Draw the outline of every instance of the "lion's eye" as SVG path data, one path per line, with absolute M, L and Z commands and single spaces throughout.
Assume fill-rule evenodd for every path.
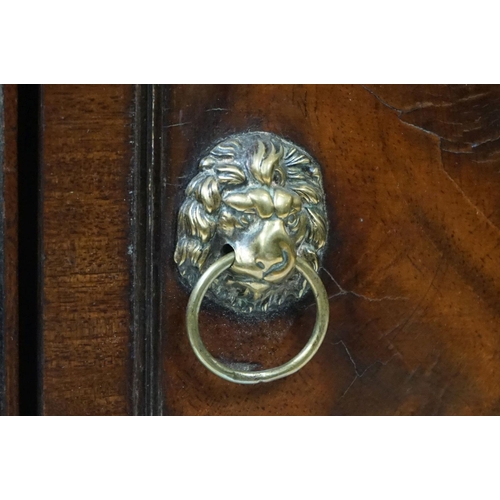
M 249 225 L 250 225 L 253 219 L 252 215 L 248 214 L 244 214 L 238 219 L 241 225 L 245 227 Z
M 281 185 L 282 183 L 282 178 L 281 174 L 279 170 L 275 170 L 274 174 L 273 175 L 273 182 L 276 184 Z
M 296 214 L 292 214 L 287 217 L 286 222 L 287 229 L 290 234 L 294 234 L 298 232 L 301 225 L 301 223 L 302 217 L 300 213 Z

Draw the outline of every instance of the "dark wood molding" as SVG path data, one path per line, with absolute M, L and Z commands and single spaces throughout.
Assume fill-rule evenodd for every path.
M 131 219 L 130 223 L 131 239 L 130 252 L 132 260 L 131 325 L 132 357 L 132 407 L 134 415 L 158 415 L 162 413 L 161 406 L 162 399 L 159 378 L 160 341 L 161 321 L 160 308 L 162 293 L 162 212 L 162 124 L 162 111 L 164 90 L 162 85 L 137 85 L 136 89 L 135 102 L 135 151 L 131 174 Z

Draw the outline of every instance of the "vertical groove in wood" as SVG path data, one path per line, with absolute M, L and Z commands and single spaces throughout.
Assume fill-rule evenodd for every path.
M 40 228 L 40 198 L 39 194 L 40 180 L 40 107 L 41 85 L 17 85 L 17 121 L 17 149 L 18 177 L 21 181 L 17 190 L 18 202 L 17 206 L 18 210 L 18 264 L 17 275 L 19 292 L 18 296 L 19 320 L 19 412 L 23 415 L 40 415 L 40 347 L 41 342 L 39 334 L 40 294 L 40 284 L 39 280 L 40 270 L 39 256 L 40 252 L 39 240 Z
M 159 366 L 161 321 L 159 311 L 161 292 L 161 223 L 162 219 L 161 200 L 161 166 L 162 117 L 161 108 L 163 91 L 160 85 L 140 85 L 136 87 L 135 128 L 135 153 L 131 176 L 132 201 L 131 206 L 131 242 L 130 251 L 132 258 L 132 294 L 131 298 L 133 370 L 132 377 L 132 412 L 136 415 L 161 415 L 161 400 L 159 377 Z
M 37 402 L 38 410 L 40 415 L 44 415 L 45 405 L 44 398 L 45 394 L 44 389 L 44 350 L 45 346 L 44 325 L 44 301 L 45 297 L 44 278 L 44 267 L 43 263 L 44 257 L 44 239 L 45 235 L 44 226 L 44 205 L 45 195 L 44 191 L 45 185 L 44 179 L 45 171 L 44 165 L 45 151 L 45 128 L 46 124 L 45 115 L 45 85 L 41 85 L 40 91 L 39 152 L 39 176 L 38 183 L 39 193 L 38 212 L 39 216 L 38 223 L 38 231 L 39 235 L 38 242 L 38 259 L 39 263 L 38 276 L 38 308 L 39 312 L 38 317 L 38 352 L 38 364 L 39 380 L 37 389 Z
M 17 101 L 17 88 L 13 85 L 0 85 L 0 240 L 0 415 L 14 415 L 18 413 L 18 297 L 17 274 Z

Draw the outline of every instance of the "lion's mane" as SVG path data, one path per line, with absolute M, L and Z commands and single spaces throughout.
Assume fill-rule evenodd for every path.
M 225 242 L 217 230 L 224 224 L 225 208 L 223 195 L 242 188 L 250 181 L 260 183 L 271 177 L 285 188 L 297 194 L 302 202 L 302 216 L 299 223 L 303 224 L 302 236 L 298 244 L 297 255 L 304 258 L 317 272 L 325 246 L 327 234 L 326 209 L 320 167 L 304 150 L 272 134 L 264 132 L 253 132 L 230 137 L 217 144 L 199 163 L 199 172 L 191 181 L 186 190 L 186 197 L 180 209 L 178 219 L 178 238 L 174 259 L 185 282 L 192 288 L 205 270 L 221 256 Z M 266 294 L 253 303 L 236 287 L 227 286 L 232 274 L 228 270 L 214 282 L 209 292 L 212 299 L 223 306 L 236 311 L 246 313 L 273 310 L 277 310 L 288 297 L 293 297 L 292 302 L 302 297 L 308 289 L 307 281 L 296 271 L 283 283 L 276 285 Z M 256 161 L 260 143 L 265 145 L 265 153 Z

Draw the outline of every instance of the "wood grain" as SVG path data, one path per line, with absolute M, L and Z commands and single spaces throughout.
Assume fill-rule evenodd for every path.
M 0 85 L 0 218 L 1 224 L 0 233 L 0 415 L 17 415 L 19 410 L 18 377 L 18 296 L 17 265 L 18 256 L 17 251 L 18 226 L 17 187 L 17 89 L 15 85 Z
M 133 155 L 134 87 L 129 85 L 111 86 L 48 86 L 43 87 L 42 102 L 42 128 L 43 136 L 41 229 L 42 233 L 41 320 L 40 330 L 43 352 L 41 363 L 42 381 L 42 414 L 63 415 L 131 414 L 130 285 L 129 226 L 129 180 Z
M 42 154 L 41 268 L 42 414 L 292 415 L 500 415 L 500 337 L 499 203 L 499 86 L 423 86 L 181 85 L 144 87 L 122 86 L 46 86 L 43 93 Z M 180 285 L 173 258 L 177 212 L 201 154 L 223 136 L 247 130 L 265 130 L 284 136 L 308 150 L 322 164 L 330 222 L 328 250 L 320 273 L 330 297 L 330 325 L 325 342 L 316 356 L 302 371 L 281 381 L 258 386 L 239 386 L 214 377 L 196 359 L 187 340 L 184 317 L 189 292 Z M 230 361 L 276 366 L 293 356 L 305 343 L 313 327 L 315 307 L 310 296 L 296 308 L 266 322 L 245 321 L 204 302 L 200 319 L 203 338 L 213 354 Z
M 165 186 L 165 294 L 162 300 L 164 414 L 184 415 L 500 415 L 500 201 L 498 196 L 500 163 L 500 88 L 496 86 L 345 86 L 284 85 L 194 86 L 170 86 L 164 112 L 166 116 L 164 158 L 167 171 Z M 266 130 L 283 136 L 308 150 L 322 164 L 330 219 L 330 237 L 321 275 L 330 297 L 330 324 L 326 340 L 316 357 L 300 372 L 281 381 L 259 386 L 239 386 L 216 378 L 197 361 L 187 339 L 184 322 L 188 293 L 180 284 L 173 259 L 176 226 L 175 215 L 181 203 L 184 187 L 196 171 L 197 161 L 206 148 L 224 136 L 247 130 Z M 200 319 L 203 338 L 213 354 L 234 361 L 255 362 L 267 367 L 281 363 L 299 350 L 312 330 L 315 311 L 311 297 L 293 312 L 263 324 L 240 321 L 205 303 Z

